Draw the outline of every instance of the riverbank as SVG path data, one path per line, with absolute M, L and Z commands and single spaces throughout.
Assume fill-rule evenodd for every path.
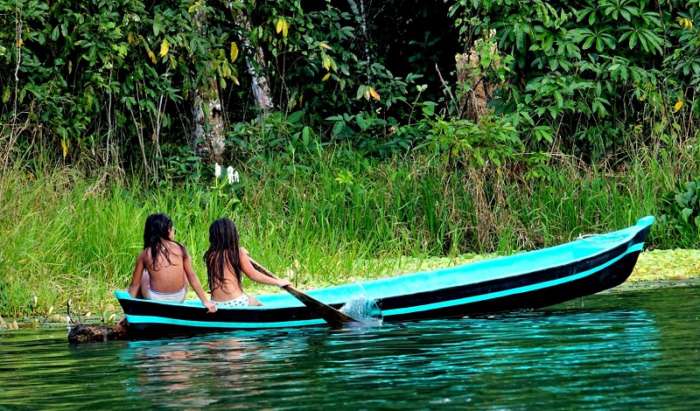
M 633 273 L 625 283 L 607 292 L 619 292 L 700 284 L 700 250 L 678 249 L 676 250 L 651 250 L 641 254 Z M 344 282 L 354 282 L 460 265 L 495 257 L 495 254 L 478 255 L 468 254 L 455 257 L 438 257 L 428 258 L 406 257 L 380 260 L 369 260 L 358 263 L 357 267 L 382 267 L 375 271 L 369 272 L 364 269 L 349 273 Z M 78 311 L 73 312 L 76 319 L 82 322 L 97 323 L 112 323 L 118 320 L 122 314 L 110 291 L 106 293 L 90 306 L 78 307 Z M 31 327 L 59 325 L 65 325 L 66 319 L 65 306 L 45 313 L 39 313 L 14 319 L 0 318 L 0 329 L 12 329 L 18 327 Z M 338 284 L 334 282 L 317 280 L 315 281 L 299 281 L 295 284 L 301 289 L 311 289 Z M 254 294 L 276 292 L 276 290 L 248 283 L 245 289 Z M 319 278 L 321 277 L 304 273 L 295 273 L 291 266 L 286 273 L 292 277 L 305 278 Z M 187 297 L 196 299 L 196 295 L 190 290 Z
M 0 175 L 0 315 L 9 318 L 22 318 L 64 312 L 69 301 L 75 313 L 115 313 L 112 291 L 128 285 L 135 258 L 142 249 L 143 224 L 149 213 L 166 212 L 174 221 L 178 240 L 186 246 L 202 283 L 207 274 L 201 257 L 208 247 L 208 225 L 224 215 L 236 221 L 243 244 L 260 263 L 304 289 L 466 262 L 478 255 L 504 255 L 523 250 L 533 250 L 568 242 L 583 234 L 608 232 L 627 227 L 646 214 L 658 217 L 647 240 L 648 249 L 700 249 L 700 233 L 693 220 L 683 221 L 683 211 L 672 201 L 686 194 L 683 184 L 700 176 L 700 145 L 656 152 L 641 150 L 621 169 L 583 164 L 571 158 L 554 157 L 534 168 L 526 163 L 479 169 L 456 167 L 426 153 L 381 159 L 364 157 L 361 153 L 337 147 L 305 157 L 256 157 L 237 165 L 240 181 L 233 185 L 214 177 L 212 170 L 202 169 L 191 176 L 163 181 L 155 186 L 147 186 L 136 176 L 93 174 L 70 167 L 44 168 L 28 163 Z

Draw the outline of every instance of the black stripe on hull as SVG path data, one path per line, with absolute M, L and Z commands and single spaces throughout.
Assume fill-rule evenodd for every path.
M 207 313 L 205 308 L 194 308 L 189 306 L 156 304 L 143 300 L 119 300 L 126 315 L 157 316 L 181 320 L 219 322 L 258 323 L 307 320 L 320 318 L 316 313 L 304 307 L 277 308 L 262 310 L 232 310 L 224 309 L 212 314 Z
M 599 266 L 619 256 L 627 251 L 629 244 L 624 244 L 601 254 L 583 261 L 566 265 L 505 278 L 437 290 L 387 298 L 377 302 L 381 310 L 386 310 L 403 308 L 480 295 L 526 286 L 567 277 Z
M 648 226 L 637 233 L 633 239 L 631 243 L 632 244 L 643 243 L 648 235 L 651 229 L 651 226 Z
M 639 251 L 625 256 L 618 261 L 599 271 L 583 278 L 543 289 L 460 305 L 421 312 L 402 314 L 390 316 L 385 316 L 384 321 L 404 321 L 433 318 L 461 317 L 467 315 L 480 315 L 514 310 L 542 308 L 599 292 L 616 286 L 622 283 L 630 276 L 639 256 Z

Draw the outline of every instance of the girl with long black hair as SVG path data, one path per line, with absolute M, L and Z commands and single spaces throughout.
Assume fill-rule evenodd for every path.
M 130 296 L 162 301 L 179 302 L 184 301 L 187 290 L 187 283 L 191 284 L 196 293 L 209 312 L 216 312 L 216 305 L 208 299 L 196 275 L 193 270 L 190 257 L 183 245 L 174 240 L 175 232 L 171 219 L 166 214 L 151 214 L 146 220 L 144 231 L 144 248 L 137 258 L 129 290 Z
M 221 218 L 212 223 L 209 230 L 210 247 L 206 252 L 204 258 L 207 268 L 209 286 L 212 298 L 219 308 L 225 308 L 242 307 L 252 305 L 261 305 L 255 298 L 244 293 L 242 287 L 242 273 L 246 274 L 250 279 L 260 283 L 282 287 L 289 285 L 288 281 L 269 277 L 261 273 L 253 267 L 246 250 L 239 245 L 239 236 L 235 225 L 229 218 Z

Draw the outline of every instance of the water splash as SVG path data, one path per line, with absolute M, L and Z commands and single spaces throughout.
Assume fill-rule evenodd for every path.
M 359 297 L 348 301 L 339 310 L 356 320 L 361 326 L 381 326 L 383 322 L 383 316 L 382 312 L 375 300 L 364 297 Z

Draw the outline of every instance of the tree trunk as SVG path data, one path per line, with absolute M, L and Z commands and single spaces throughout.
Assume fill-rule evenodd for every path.
M 365 8 L 364 0 L 359 0 L 359 9 L 357 3 L 353 0 L 347 0 L 348 4 L 355 17 L 356 22 L 359 24 L 362 34 L 362 45 L 364 50 L 364 54 L 366 73 L 366 82 L 371 85 L 373 82 L 370 69 L 370 56 L 369 43 L 370 41 L 367 28 L 367 14 Z
M 192 101 L 192 112 L 193 128 L 191 136 L 191 140 L 196 153 L 201 157 L 208 158 L 211 162 L 222 163 L 225 146 L 224 127 L 221 102 L 218 93 L 215 80 L 211 80 L 208 87 L 200 87 L 193 92 Z
M 222 107 L 215 76 L 211 76 L 214 77 L 206 84 L 199 87 L 191 93 L 192 109 L 192 124 L 191 143 L 196 153 L 201 157 L 206 158 L 210 161 L 219 163 L 223 162 L 223 156 L 225 148 L 224 125 L 222 111 Z M 204 32 L 206 21 L 206 14 L 201 10 L 196 13 L 194 18 L 198 31 Z
M 261 47 L 254 47 L 245 35 L 240 38 L 246 62 L 247 71 L 251 77 L 251 84 L 256 106 L 264 115 L 274 108 L 271 96 L 270 83 L 267 77 L 264 73 L 265 59 L 263 51 Z M 244 29 L 246 33 L 251 32 L 251 23 L 245 11 L 233 10 L 235 24 Z
M 496 85 L 488 81 L 485 71 L 481 64 L 481 57 L 473 45 L 469 51 L 455 56 L 456 63 L 457 83 L 457 87 L 459 99 L 459 113 L 476 122 L 490 111 L 488 105 L 496 89 Z M 477 41 L 491 41 L 495 35 L 495 31 L 489 33 L 482 39 Z M 493 55 L 499 55 L 495 41 L 491 44 L 490 53 Z M 499 64 L 497 60 L 490 63 L 494 68 L 498 68 Z
M 467 118 L 476 122 L 489 111 L 488 107 L 488 103 L 493 92 L 493 86 L 487 83 L 485 78 L 481 75 L 480 64 L 480 60 L 476 51 L 472 48 L 469 52 L 456 55 L 456 62 L 457 82 L 459 101 L 459 112 L 465 114 Z

